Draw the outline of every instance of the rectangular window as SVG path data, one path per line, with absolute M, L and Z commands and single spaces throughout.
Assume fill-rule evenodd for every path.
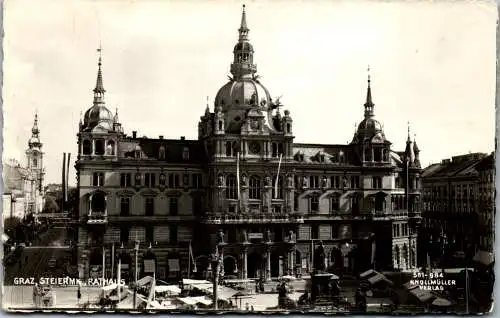
M 372 187 L 375 189 L 381 189 L 382 187 L 382 178 L 380 177 L 374 177 L 376 176 L 372 177 Z
M 311 238 L 314 239 L 318 239 L 319 237 L 319 232 L 318 225 L 312 225 L 311 228 Z
M 318 195 L 314 195 L 310 197 L 310 211 L 311 213 L 318 212 L 319 210 L 319 197 Z
M 185 187 L 189 187 L 189 176 L 186 172 L 186 174 L 183 174 L 183 186 Z
M 396 232 L 396 236 L 399 237 L 400 237 L 400 226 L 402 225 L 398 224 L 397 223 Z
M 129 227 L 128 227 L 125 226 L 120 228 L 120 242 L 126 244 L 128 243 L 129 239 L 129 231 L 130 231 Z
M 146 226 L 145 231 L 146 242 L 147 244 L 149 243 L 154 244 L 154 227 L 152 226 Z
M 281 206 L 273 206 L 273 212 L 276 213 L 281 213 Z
M 132 186 L 131 185 L 131 175 L 132 174 L 128 173 L 126 175 L 126 182 L 125 186 L 128 187 Z
M 104 184 L 104 173 L 94 173 L 93 176 L 93 186 L 103 186 Z
M 319 188 L 319 176 L 310 176 L 310 188 Z
M 174 188 L 174 174 L 169 174 L 168 177 L 168 184 L 169 188 Z
M 294 211 L 298 211 L 299 209 L 299 197 L 298 193 L 295 192 L 294 195 Z
M 180 187 L 179 176 L 180 175 L 176 174 L 174 176 L 174 186 L 175 188 L 179 188 Z
M 359 188 L 359 176 L 351 176 L 351 188 L 355 188 L 353 189 Z
M 393 237 L 396 237 L 397 231 L 396 229 L 397 225 L 396 224 L 392 224 L 392 227 Z
M 170 215 L 174 216 L 178 215 L 178 199 L 174 197 L 171 197 L 169 201 L 169 207 Z
M 155 174 L 153 173 L 146 173 L 145 176 L 145 186 L 148 187 L 155 187 L 155 180 L 156 182 Z
M 146 197 L 145 200 L 145 215 L 148 216 L 153 216 L 154 214 L 154 197 Z
M 169 234 L 170 244 L 175 245 L 177 245 L 178 239 L 178 230 L 176 225 L 171 225 L 170 227 Z
M 200 174 L 193 174 L 192 177 L 192 184 L 193 188 L 198 189 L 202 188 L 202 175 Z
M 126 197 L 122 197 L 120 200 L 120 216 L 129 216 L 130 212 L 130 198 Z

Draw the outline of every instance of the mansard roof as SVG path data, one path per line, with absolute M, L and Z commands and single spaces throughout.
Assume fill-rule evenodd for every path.
M 118 153 L 118 156 L 123 159 L 137 159 L 134 154 L 138 149 L 141 153 L 140 160 L 158 160 L 165 161 L 168 163 L 191 164 L 202 164 L 207 162 L 207 158 L 202 143 L 197 140 L 158 139 L 142 138 L 136 138 L 126 137 L 120 141 Z M 160 155 L 160 150 L 163 145 L 165 151 L 165 155 L 163 159 Z M 187 148 L 189 155 L 188 159 L 184 158 L 184 152 Z

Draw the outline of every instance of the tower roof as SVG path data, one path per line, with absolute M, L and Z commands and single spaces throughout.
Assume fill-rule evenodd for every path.
M 105 93 L 105 90 L 103 86 L 102 71 L 102 49 L 101 44 L 97 50 L 99 52 L 98 67 L 98 72 L 97 76 L 96 85 L 94 89 L 94 93 L 101 93 L 101 94 Z

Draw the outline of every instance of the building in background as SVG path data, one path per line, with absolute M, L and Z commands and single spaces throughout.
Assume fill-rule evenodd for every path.
M 357 272 L 374 267 L 381 269 L 415 269 L 417 248 L 416 231 L 420 217 L 420 172 L 419 149 L 409 135 L 405 151 L 394 151 L 384 133 L 382 125 L 375 117 L 369 77 L 363 118 L 349 144 L 294 144 L 293 121 L 288 109 L 281 114 L 279 98 L 274 98 L 260 80 L 253 59 L 254 49 L 249 40 L 246 14 L 243 9 L 238 41 L 234 48 L 230 79 L 216 94 L 213 113 L 208 105 L 198 124 L 199 140 L 173 140 L 125 135 L 117 114 L 106 109 L 100 57 L 93 105 L 85 114 L 78 133 L 78 159 L 76 163 L 79 198 L 79 221 L 78 248 L 81 277 L 101 277 L 104 264 L 107 277 L 116 271 L 118 254 L 121 258 L 123 277 L 130 279 L 135 271 L 135 255 L 138 259 L 138 272 L 143 274 L 155 271 L 158 278 L 177 278 L 182 274 L 205 276 L 210 272 L 210 257 L 217 249 L 223 260 L 223 275 L 244 278 L 268 278 L 315 269 L 331 269 L 338 272 Z
M 3 178 L 4 182 L 3 205 L 3 218 L 16 217 L 21 219 L 31 214 L 35 216 L 42 211 L 43 205 L 43 184 L 44 176 L 42 144 L 39 137 L 38 119 L 36 114 L 32 130 L 32 136 L 28 142 L 28 149 L 25 151 L 27 164 L 24 168 L 18 161 L 13 159 L 9 160 L 3 164 Z
M 478 207 L 477 211 L 478 215 L 478 229 L 476 232 L 478 235 L 477 241 L 478 245 L 478 250 L 489 253 L 493 253 L 493 249 L 495 236 L 494 227 L 495 221 L 495 200 L 496 196 L 495 183 L 495 155 L 492 153 L 481 161 L 476 168 L 478 172 L 477 192 L 478 196 Z
M 493 229 L 494 171 L 493 156 L 481 153 L 473 153 L 464 155 L 456 156 L 425 168 L 422 174 L 423 190 L 423 210 L 422 229 L 419 234 L 421 251 L 419 256 L 424 263 L 427 253 L 433 262 L 444 262 L 449 266 L 459 266 L 465 257 L 467 252 L 473 254 L 482 248 L 487 249 L 493 237 Z

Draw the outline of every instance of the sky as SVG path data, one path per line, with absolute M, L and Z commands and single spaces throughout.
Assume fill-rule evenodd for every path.
M 137 129 L 138 136 L 197 139 L 197 122 L 205 111 L 207 95 L 212 112 L 215 93 L 227 82 L 233 47 L 237 43 L 242 4 L 246 4 L 249 38 L 255 49 L 254 60 L 263 85 L 267 87 L 273 98 L 282 96 L 281 101 L 293 118 L 295 142 L 308 143 L 341 144 L 352 140 L 355 123 L 362 121 L 369 64 L 376 118 L 383 124 L 386 137 L 393 143 L 393 150 L 404 150 L 408 124 L 421 150 L 421 162 L 425 165 L 468 152 L 493 152 L 494 146 L 496 4 L 488 1 L 269 1 L 121 1 L 7 0 L 4 4 L 4 159 L 13 158 L 23 162 L 35 112 L 39 115 L 40 136 L 43 143 L 46 183 L 60 183 L 63 152 L 70 152 L 76 158 L 79 115 L 91 106 L 97 71 L 97 48 L 102 45 L 103 75 L 107 107 L 114 112 L 117 107 L 126 134 Z M 72 167 L 69 183 L 76 184 L 76 174 Z

